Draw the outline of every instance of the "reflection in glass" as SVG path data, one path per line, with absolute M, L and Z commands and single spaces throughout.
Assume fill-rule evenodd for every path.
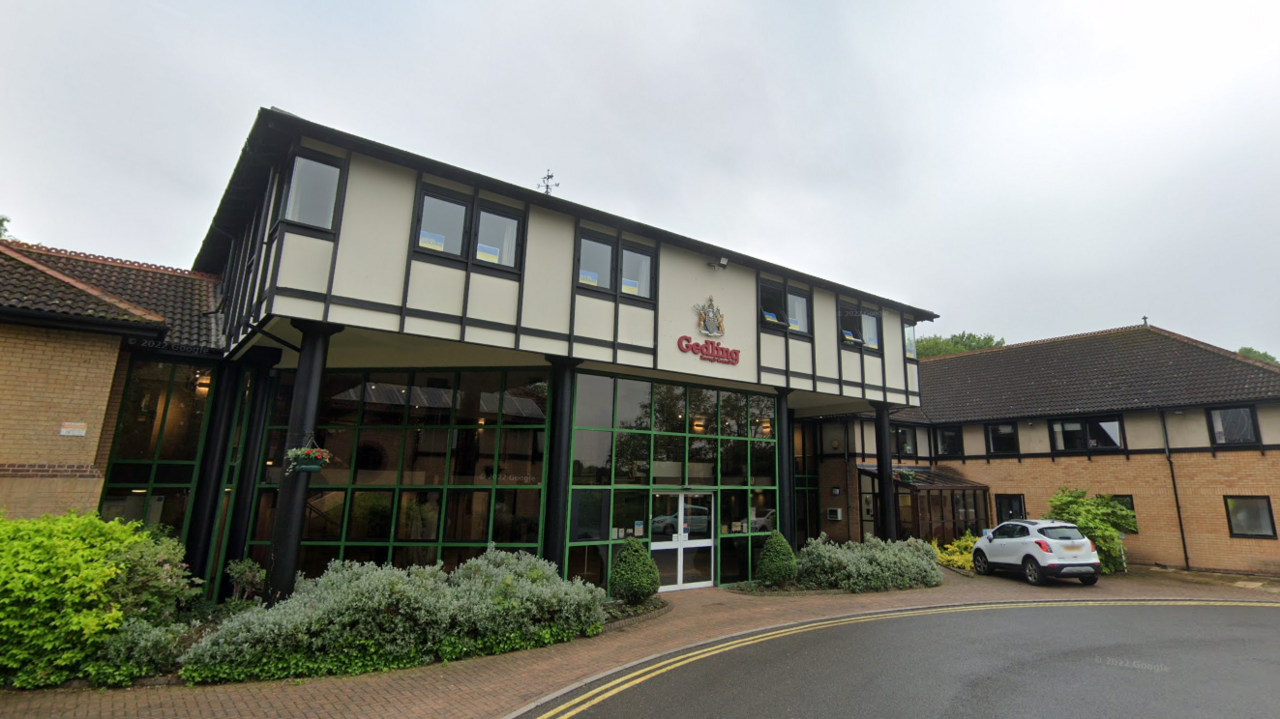
M 545 431 L 540 429 L 503 429 L 497 481 L 499 485 L 538 485 L 542 483 L 545 439 Z
M 440 508 L 442 490 L 433 489 L 431 490 L 407 490 L 401 492 L 397 530 L 397 540 L 435 541 L 438 537 Z
M 323 375 L 316 418 L 316 425 L 321 427 L 328 426 L 348 426 L 357 424 L 359 401 L 363 393 L 363 379 L 359 373 L 325 371 Z
M 433 546 L 398 546 L 393 550 L 392 559 L 392 565 L 398 568 L 406 568 L 412 566 L 431 566 L 436 563 L 438 554 L 437 548 Z
M 454 401 L 453 394 L 454 373 L 450 372 L 416 372 L 408 410 L 408 423 L 416 425 L 449 425 L 451 410 Z
M 364 413 L 360 423 L 364 425 L 401 425 L 404 420 L 404 411 L 409 392 L 408 373 L 371 373 L 364 386 Z
M 690 388 L 688 392 L 689 400 L 689 419 L 688 432 L 692 434 L 712 434 L 716 433 L 717 417 L 717 392 L 713 390 L 696 388 Z
M 776 481 L 776 447 L 775 443 L 757 442 L 751 442 L 750 459 L 751 482 L 752 486 L 773 486 Z
M 407 433 L 404 449 L 402 484 L 409 485 L 439 485 L 444 483 L 446 472 L 446 458 L 450 431 L 446 429 L 410 429 Z
M 712 514 L 712 494 L 700 494 L 698 495 L 684 495 L 683 499 L 684 509 L 684 532 L 688 534 L 687 540 L 702 540 L 711 538 L 714 518 Z
M 307 494 L 302 535 L 303 540 L 333 540 L 340 539 L 342 535 L 342 524 L 346 493 L 342 491 L 309 490 Z
M 770 532 L 776 528 L 776 492 L 769 490 L 756 490 L 752 492 L 750 510 L 750 526 L 752 532 Z
M 473 425 L 496 424 L 498 417 L 501 374 L 497 372 L 462 372 L 456 400 L 457 406 L 456 425 Z
M 674 541 L 679 528 L 679 495 L 673 494 L 654 494 L 652 498 L 651 523 L 652 539 L 657 542 Z
M 713 578 L 712 547 L 683 548 L 683 584 L 689 584 L 703 582 L 711 582 Z
M 352 493 L 350 515 L 347 522 L 347 539 L 355 541 L 389 541 L 392 521 L 392 511 L 393 491 L 358 491 Z
M 569 548 L 567 575 L 570 579 L 578 577 L 591 584 L 602 587 L 604 586 L 605 565 L 604 552 L 608 545 L 594 545 L 592 546 L 577 546 Z
M 489 519 L 489 492 L 485 490 L 458 490 L 450 489 L 446 499 L 445 541 L 482 542 L 487 540 Z
M 614 492 L 613 505 L 612 539 L 623 539 L 629 537 L 645 538 L 649 535 L 646 527 L 649 505 L 649 493 L 645 490 L 618 490 Z
M 471 559 L 479 556 L 484 553 L 485 549 L 481 547 L 450 547 L 446 546 L 441 551 L 441 555 L 442 567 L 445 572 L 452 572 L 460 565 Z
M 672 586 L 677 584 L 679 580 L 678 562 L 679 558 L 678 553 L 680 549 L 658 549 L 651 552 L 652 557 L 658 568 L 661 586 Z
M 327 230 L 332 229 L 340 171 L 338 167 L 303 157 L 296 157 L 289 185 L 285 214 L 285 220 L 313 226 Z
M 740 393 L 721 391 L 720 396 L 720 413 L 721 435 L 747 437 L 749 423 L 748 396 Z
M 507 376 L 506 389 L 503 396 L 503 423 L 507 425 L 544 425 L 546 418 L 548 383 L 547 375 L 542 372 L 510 372 Z
M 720 440 L 720 484 L 727 486 L 744 486 L 748 484 L 748 469 L 747 464 L 748 442 L 744 440 Z
M 722 490 L 719 497 L 720 501 L 720 534 L 744 534 L 750 531 L 748 500 L 748 494 L 746 490 Z
M 682 433 L 686 432 L 685 409 L 685 388 L 681 386 L 661 384 L 654 384 L 654 430 L 661 432 L 669 432 Z
M 620 379 L 617 382 L 617 410 L 616 427 L 623 429 L 632 429 L 641 430 L 650 428 L 650 416 L 652 405 L 651 396 L 652 383 L 634 380 Z
M 774 439 L 773 426 L 775 412 L 775 402 L 773 397 L 754 395 L 750 397 L 751 431 L 751 437 L 759 439 Z
M 685 436 L 654 435 L 654 459 L 652 465 L 652 480 L 654 484 L 679 485 L 683 484 L 683 474 L 685 458 Z
M 341 545 L 309 545 L 305 544 L 300 547 L 298 563 L 299 570 L 306 578 L 314 578 L 323 574 L 332 561 L 339 559 L 341 551 Z
M 598 485 L 610 483 L 612 432 L 577 430 L 574 435 L 572 478 L 572 484 Z
M 464 205 L 430 196 L 423 196 L 422 214 L 419 232 L 418 248 L 454 255 L 461 254 L 467 210 Z
M 349 483 L 354 450 L 355 431 L 350 429 L 317 429 L 314 436 L 317 445 L 331 452 L 333 456 L 332 461 L 318 472 L 313 474 L 310 481 L 311 485 L 344 485 Z
M 495 457 L 497 429 L 453 429 L 452 468 L 449 483 L 457 485 L 486 485 L 492 483 L 495 466 Z
M 616 434 L 616 459 L 615 484 L 649 484 L 651 435 L 644 433 L 620 432 Z
M 571 514 L 569 542 L 607 540 L 610 512 L 610 490 L 574 490 Z
M 687 466 L 688 478 L 687 483 L 691 485 L 716 485 L 716 440 L 690 438 L 688 444 L 688 457 Z
M 575 412 L 574 425 L 580 427 L 590 427 L 607 428 L 612 426 L 613 382 L 611 378 L 594 375 L 580 374 L 577 378 L 577 388 L 575 400 Z
M 396 483 L 401 451 L 402 429 L 387 429 L 385 430 L 361 430 L 355 458 L 355 484 L 371 484 L 392 485 Z
M 492 541 L 500 543 L 518 543 L 537 544 L 541 510 L 540 498 L 541 494 L 539 489 L 498 489 L 495 495 Z
M 722 584 L 728 584 L 749 581 L 748 541 L 747 537 L 721 539 L 719 560 L 720 568 L 720 580 Z
M 154 458 L 160 430 L 169 382 L 174 366 L 169 363 L 137 361 L 130 368 L 129 388 L 122 401 L 120 420 L 117 434 L 115 459 L 149 460 Z
M 195 460 L 197 452 L 211 379 L 209 369 L 178 364 L 175 370 L 164 421 L 164 427 L 159 456 L 163 460 Z

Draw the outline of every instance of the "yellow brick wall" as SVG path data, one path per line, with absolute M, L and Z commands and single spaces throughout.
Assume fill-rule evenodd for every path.
M 1021 494 L 1025 496 L 1028 518 L 1037 518 L 1048 510 L 1048 499 L 1061 487 L 1085 489 L 1091 493 L 1132 494 L 1141 533 L 1125 538 L 1126 552 L 1131 561 L 1182 567 L 1184 560 L 1169 467 L 1163 454 L 1142 454 L 1127 459 L 1122 455 L 1095 456 L 1092 460 L 1080 457 L 1006 459 L 942 462 L 960 470 L 969 479 L 988 485 L 994 502 L 994 494 Z M 1274 511 L 1280 511 L 1280 453 L 1222 452 L 1215 458 L 1209 451 L 1173 454 L 1190 564 L 1195 568 L 1280 574 L 1280 540 L 1230 538 L 1223 495 L 1270 495 Z
M 96 509 L 101 490 L 103 468 L 96 466 L 120 349 L 120 337 L 90 333 L 0 324 L 0 439 L 0 508 L 10 517 L 35 516 L 74 509 Z M 87 424 L 85 437 L 59 436 L 63 422 L 81 422 Z

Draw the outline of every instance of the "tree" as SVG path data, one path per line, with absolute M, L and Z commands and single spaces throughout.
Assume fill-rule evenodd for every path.
M 1280 364 L 1280 361 L 1273 355 L 1267 352 L 1244 346 L 1239 349 L 1238 353 L 1252 358 L 1275 364 Z
M 1122 533 L 1137 533 L 1136 515 L 1109 495 L 1097 494 L 1092 497 L 1086 497 L 1086 490 L 1061 488 L 1048 502 L 1050 510 L 1043 518 L 1065 521 L 1075 524 L 1084 535 L 1094 542 L 1100 559 L 1102 574 L 1109 574 L 1124 569 Z
M 9 216 L 0 215 L 0 239 L 12 239 L 7 228 L 7 224 L 10 220 Z
M 1006 341 L 1002 338 L 998 339 L 992 334 L 978 334 L 966 332 L 961 332 L 948 337 L 936 336 L 929 336 L 918 338 L 916 343 L 917 355 L 920 359 L 943 356 L 976 350 L 1000 347 L 1004 346 Z

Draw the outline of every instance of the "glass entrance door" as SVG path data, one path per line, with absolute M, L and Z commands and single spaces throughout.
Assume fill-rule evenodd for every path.
M 660 572 L 660 591 L 710 586 L 714 585 L 713 495 L 709 493 L 680 492 L 654 494 L 652 498 L 651 531 L 651 554 Z

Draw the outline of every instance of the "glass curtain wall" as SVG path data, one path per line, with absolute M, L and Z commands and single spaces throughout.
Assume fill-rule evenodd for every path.
M 541 538 L 544 496 L 548 374 L 543 369 L 433 370 L 327 370 L 321 386 L 315 443 L 335 454 L 334 462 L 310 477 L 299 567 L 308 577 L 320 574 L 332 559 L 387 562 L 399 567 L 443 562 L 447 571 L 482 553 L 491 541 L 501 548 L 537 553 Z M 292 373 L 282 373 L 265 445 L 260 486 L 250 538 L 250 556 L 267 565 L 279 483 L 283 475 L 285 444 L 293 380 Z
M 207 415 L 207 401 L 213 386 L 213 367 L 149 358 L 136 358 L 131 362 L 118 418 L 99 515 L 108 520 L 142 521 L 149 525 L 159 526 L 181 540 L 186 540 L 191 494 L 196 483 Z
M 622 541 L 633 536 L 648 544 L 653 525 L 663 517 L 655 517 L 652 495 L 681 490 L 705 492 L 713 495 L 716 576 L 721 584 L 748 581 L 768 533 L 776 526 L 778 462 L 774 429 L 775 399 L 770 396 L 619 377 L 580 373 L 576 379 L 568 532 L 567 573 L 607 589 L 611 562 Z
M 797 545 L 802 546 L 811 538 L 816 538 L 820 531 L 820 519 L 818 506 L 820 445 L 821 426 L 816 423 L 795 423 L 793 432 L 793 459 L 795 483 L 795 521 Z

